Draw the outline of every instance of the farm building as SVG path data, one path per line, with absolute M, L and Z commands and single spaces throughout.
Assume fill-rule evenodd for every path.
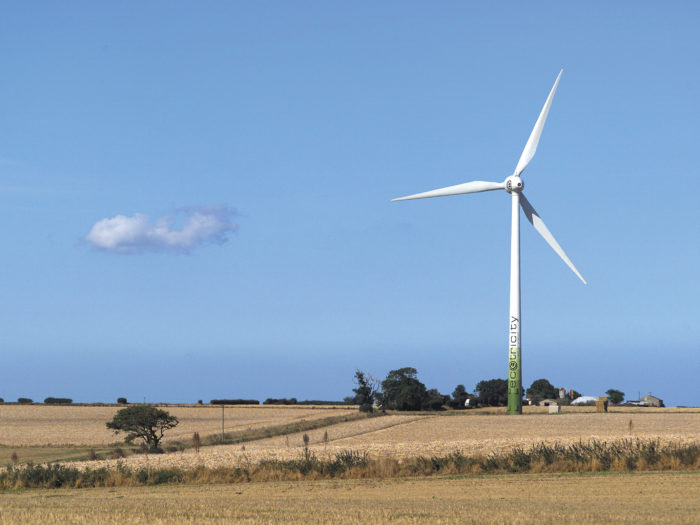
M 647 406 L 662 407 L 664 406 L 663 400 L 655 396 L 651 395 L 647 395 L 647 396 L 642 397 L 639 401 Z

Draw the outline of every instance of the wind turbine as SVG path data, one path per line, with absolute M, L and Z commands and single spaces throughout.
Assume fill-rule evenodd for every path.
M 520 266 L 520 233 L 519 208 L 522 207 L 525 216 L 537 231 L 585 285 L 586 282 L 551 233 L 523 193 L 524 185 L 521 175 L 534 155 L 556 90 L 563 70 L 561 70 L 541 111 L 513 173 L 502 182 L 474 181 L 398 198 L 392 201 L 397 201 L 474 193 L 503 189 L 512 195 L 511 245 L 510 300 L 510 313 L 508 327 L 508 410 L 508 414 L 522 414 L 522 405 L 521 333 Z

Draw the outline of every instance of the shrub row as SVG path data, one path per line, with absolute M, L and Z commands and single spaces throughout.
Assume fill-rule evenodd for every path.
M 252 399 L 212 399 L 209 404 L 218 405 L 259 405 L 261 401 Z

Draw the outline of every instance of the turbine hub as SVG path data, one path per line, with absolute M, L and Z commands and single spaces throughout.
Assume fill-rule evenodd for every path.
M 524 188 L 524 184 L 521 178 L 517 176 L 509 176 L 505 181 L 506 188 L 505 188 L 508 193 L 514 193 L 512 192 L 520 193 Z

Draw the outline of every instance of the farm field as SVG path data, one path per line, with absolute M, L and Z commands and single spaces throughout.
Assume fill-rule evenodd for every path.
M 92 449 L 98 454 L 110 454 L 116 444 L 120 444 L 124 436 L 114 435 L 105 425 L 121 407 L 113 406 L 78 406 L 12 405 L 0 405 L 0 465 L 8 464 L 15 453 L 21 463 L 28 462 L 68 461 L 86 457 Z M 273 406 L 227 406 L 225 410 L 225 432 L 231 432 L 260 428 L 356 413 L 358 409 L 349 407 Z M 221 430 L 221 408 L 212 406 L 164 406 L 163 408 L 180 419 L 179 425 L 168 433 L 163 442 L 166 446 L 169 441 L 190 438 L 194 432 L 199 432 L 202 437 L 209 434 L 219 434 Z
M 663 442 L 697 442 L 700 431 L 700 411 L 674 412 L 669 408 L 667 412 L 627 412 L 600 414 L 593 412 L 577 412 L 554 415 L 535 413 L 518 417 L 503 415 L 479 415 L 478 411 L 456 413 L 391 415 L 342 423 L 306 432 L 310 439 L 310 450 L 320 458 L 331 457 L 341 450 L 366 451 L 370 456 L 411 457 L 419 455 L 444 455 L 457 450 L 466 455 L 485 454 L 511 449 L 516 446 L 526 447 L 538 443 L 569 443 L 594 439 L 608 441 L 628 438 L 657 439 Z M 239 465 L 263 459 L 291 459 L 300 457 L 303 444 L 302 433 L 291 434 L 248 442 L 242 445 L 227 445 L 202 448 L 198 454 L 191 449 L 180 452 L 155 456 L 133 456 L 120 461 L 130 467 L 170 467 L 189 468 Z M 102 464 L 115 467 L 117 460 L 105 460 Z M 328 441 L 323 440 L 327 432 Z
M 596 413 L 592 407 L 565 407 L 562 415 L 548 415 L 542 407 L 526 407 L 526 414 L 520 417 L 506 416 L 503 409 L 484 409 L 456 412 L 422 413 L 400 413 L 340 423 L 306 432 L 310 439 L 310 449 L 321 459 L 349 449 L 368 453 L 372 456 L 412 457 L 418 455 L 444 455 L 456 451 L 471 455 L 502 451 L 517 446 L 527 447 L 535 443 L 567 443 L 593 439 L 608 441 L 627 438 L 658 439 L 665 442 L 697 442 L 700 431 L 700 409 L 666 409 L 620 408 L 605 414 Z M 108 452 L 107 445 L 121 440 L 104 426 L 120 407 L 0 405 L 0 464 L 7 464 L 14 452 L 21 462 L 71 461 L 86 457 L 89 449 L 94 448 L 97 453 Z M 299 432 L 239 444 L 202 447 L 198 454 L 192 449 L 160 455 L 132 456 L 119 461 L 131 467 L 177 467 L 184 468 L 230 466 L 265 459 L 290 459 L 300 457 L 303 433 Z M 226 407 L 226 432 L 237 431 L 358 413 L 354 407 L 262 406 Z M 180 424 L 167 435 L 164 444 L 174 440 L 189 440 L 195 431 L 203 435 L 220 433 L 221 408 L 206 406 L 167 406 L 163 408 L 180 418 Z M 115 466 L 117 460 L 89 461 L 90 466 Z
M 102 446 L 121 441 L 121 437 L 115 435 L 105 425 L 121 407 L 113 406 L 86 406 L 0 405 L 0 446 Z M 314 419 L 357 412 L 356 407 L 270 406 L 237 406 L 225 408 L 225 431 L 228 432 Z M 221 407 L 206 406 L 167 406 L 161 407 L 179 418 L 180 424 L 167 434 L 164 441 L 188 438 L 196 431 L 203 435 L 221 432 Z
M 683 472 L 647 473 L 569 475 L 537 474 L 501 475 L 473 477 L 248 483 L 236 485 L 199 485 L 86 489 L 31 490 L 0 494 L 1 522 L 5 524 L 36 523 L 114 524 L 133 523 L 334 523 L 451 523 L 624 524 L 651 523 L 695 524 L 700 510 L 700 474 Z

